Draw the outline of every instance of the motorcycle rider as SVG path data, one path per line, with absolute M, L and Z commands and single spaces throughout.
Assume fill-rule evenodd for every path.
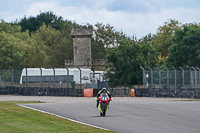
M 101 93 L 107 93 L 110 99 L 111 99 L 111 96 L 109 91 L 104 87 L 98 92 L 97 97 L 97 106 L 96 106 L 98 109 L 99 101 L 99 97 Z

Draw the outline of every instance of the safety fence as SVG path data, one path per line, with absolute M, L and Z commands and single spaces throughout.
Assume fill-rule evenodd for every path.
M 150 88 L 169 89 L 179 89 L 196 88 L 200 88 L 200 69 L 197 67 L 192 67 L 186 70 L 185 70 L 181 67 L 178 68 L 180 69 L 173 68 L 175 67 L 168 68 L 164 67 L 164 70 L 159 69 L 161 68 L 156 67 L 156 69 L 153 69 L 149 67 L 147 68 L 146 69 L 141 66 L 140 67 L 143 71 L 143 88 Z
M 73 81 L 73 76 L 71 75 L 67 76 L 67 74 L 65 75 L 60 75 L 48 74 L 48 76 L 39 76 L 41 75 L 35 76 L 29 76 L 29 72 L 27 75 L 22 76 L 22 70 L 12 70 L 14 71 L 6 70 L 0 70 L 0 82 L 1 80 L 0 86 L 2 87 L 6 86 L 19 87 L 23 87 L 30 88 L 28 87 L 45 88 L 82 88 L 88 88 L 89 86 L 89 84 L 82 84 L 81 87 L 79 82 L 79 84 L 71 82 Z M 54 71 L 50 72 L 53 73 L 53 72 Z M 77 71 L 76 73 L 78 73 Z M 81 78 L 80 80 L 82 80 Z
M 10 87 L 39 88 L 72 88 L 76 89 L 95 88 L 100 88 L 103 86 L 108 86 L 108 83 L 103 81 L 102 73 L 93 72 L 89 69 L 74 68 L 72 69 L 65 68 L 55 69 L 52 67 L 51 69 L 35 68 L 25 68 L 22 70 L 14 70 L 11 66 L 10 69 L 6 70 L 0 70 L 0 87 Z

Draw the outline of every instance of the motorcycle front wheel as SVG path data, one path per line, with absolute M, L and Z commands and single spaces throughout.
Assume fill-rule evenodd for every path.
M 103 111 L 102 109 L 103 113 L 102 111 L 102 116 L 105 116 L 107 107 L 107 105 L 103 105 Z

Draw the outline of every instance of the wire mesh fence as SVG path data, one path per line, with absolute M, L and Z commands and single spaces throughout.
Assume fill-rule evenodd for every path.
M 200 71 L 198 67 L 194 68 L 193 66 L 191 70 L 184 70 L 184 69 L 180 67 L 180 69 L 176 69 L 173 67 L 170 69 L 166 68 L 163 70 L 158 69 L 160 68 L 153 69 L 149 67 L 148 69 L 144 69 L 142 66 L 140 67 L 143 71 L 143 88 L 158 88 L 162 89 L 167 88 L 173 89 L 178 88 L 186 89 L 187 88 L 200 88 Z
M 90 79 L 91 74 L 91 70 L 89 69 L 82 69 L 78 68 L 70 69 L 65 68 L 55 69 L 54 68 L 50 69 L 32 68 L 25 68 L 22 70 L 16 70 L 12 69 L 4 70 L 0 70 L 0 87 L 10 86 L 17 87 L 23 87 L 30 88 L 28 87 L 43 88 L 71 88 L 80 89 L 89 88 L 91 84 L 91 77 Z M 95 73 L 96 75 L 92 78 L 99 82 L 103 80 L 99 78 L 100 73 Z

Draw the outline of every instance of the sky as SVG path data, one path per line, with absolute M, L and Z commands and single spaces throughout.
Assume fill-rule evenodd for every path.
M 24 16 L 28 17 L 32 16 L 36 16 L 43 12 L 51 11 L 58 16 L 62 16 L 64 20 L 69 20 L 74 21 L 80 25 L 84 25 L 88 23 L 94 26 L 94 25 L 98 23 L 109 24 L 114 27 L 118 31 L 123 31 L 123 33 L 130 37 L 134 36 L 138 38 L 141 38 L 150 33 L 155 35 L 157 30 L 161 25 L 162 26 L 171 19 L 179 21 L 181 24 L 192 23 L 200 23 L 200 0 L 0 0 L 0 18 L 7 22 L 12 22 L 24 18 Z

